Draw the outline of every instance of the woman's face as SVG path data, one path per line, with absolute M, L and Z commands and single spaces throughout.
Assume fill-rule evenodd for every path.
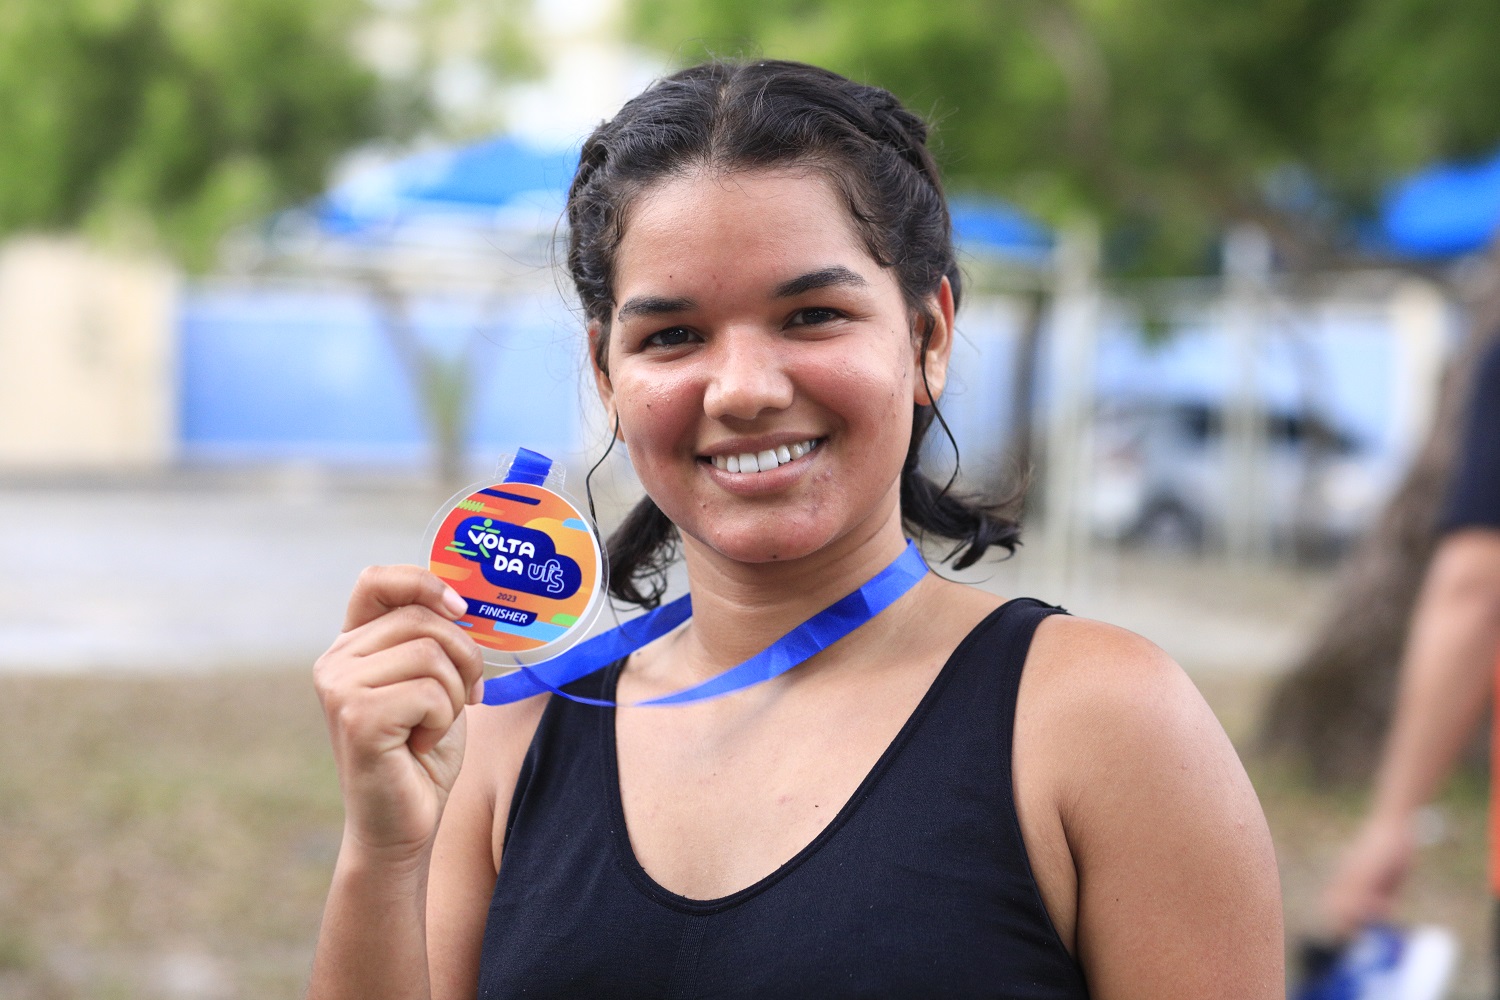
M 815 172 L 765 171 L 718 174 L 706 171 L 662 182 L 636 199 L 618 250 L 607 377 L 599 373 L 601 395 L 617 416 L 634 468 L 650 496 L 688 538 L 740 562 L 798 559 L 849 536 L 870 536 L 894 522 L 899 532 L 899 474 L 909 443 L 913 402 L 929 402 L 921 377 L 921 347 L 893 272 L 880 267 L 865 249 L 835 188 Z M 939 318 L 927 349 L 927 382 L 940 394 L 950 343 L 952 302 L 946 283 L 931 304 Z

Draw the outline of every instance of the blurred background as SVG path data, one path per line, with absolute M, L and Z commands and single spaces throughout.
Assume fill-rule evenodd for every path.
M 1357 820 L 1383 734 L 1409 609 L 1426 566 L 1470 368 L 1500 326 L 1500 8 L 1490 0 L 1242 0 L 992 0 L 940 5 L 901 0 L 8 0 L 0 10 L 0 995 L 19 998 L 300 996 L 342 816 L 308 670 L 337 631 L 348 590 L 364 564 L 418 561 L 421 533 L 438 502 L 522 444 L 560 459 L 574 493 L 607 439 L 586 376 L 580 321 L 556 260 L 560 210 L 583 136 L 654 77 L 708 55 L 801 58 L 889 88 L 934 122 L 968 281 L 954 383 L 941 404 L 957 444 L 961 487 L 998 496 L 1029 472 L 1025 548 L 966 577 L 1005 594 L 1031 594 L 1143 632 L 1188 669 L 1242 751 L 1276 834 L 1291 940 L 1311 926 L 1316 893 Z M 1424 823 L 1424 853 L 1402 917 L 1451 925 L 1464 941 L 1455 998 L 1487 996 L 1483 749 Z M 593 480 L 606 528 L 637 493 L 627 462 L 616 454 Z M 953 447 L 937 439 L 927 460 L 940 472 L 956 468 Z

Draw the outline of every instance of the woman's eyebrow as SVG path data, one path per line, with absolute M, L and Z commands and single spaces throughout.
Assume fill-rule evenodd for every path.
M 833 265 L 804 274 L 779 284 L 772 292 L 772 298 L 790 298 L 818 289 L 841 285 L 863 287 L 869 285 L 865 278 L 843 265 Z M 675 298 L 645 295 L 630 298 L 618 310 L 617 319 L 622 320 L 636 316 L 658 316 L 685 312 L 696 308 L 697 303 L 692 299 L 683 297 Z
M 774 298 L 790 298 L 811 291 L 829 287 L 842 285 L 863 287 L 868 285 L 867 280 L 845 266 L 835 265 L 810 272 L 789 280 L 777 286 L 773 293 Z
M 617 320 L 623 320 L 633 316 L 657 316 L 684 312 L 693 309 L 697 303 L 687 298 L 671 298 L 647 295 L 630 298 L 618 311 Z

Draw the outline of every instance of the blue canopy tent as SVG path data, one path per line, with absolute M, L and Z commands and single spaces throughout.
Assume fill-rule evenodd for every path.
M 1469 164 L 1438 164 L 1412 175 L 1392 187 L 1382 201 L 1378 223 L 1377 242 L 1399 255 L 1422 259 L 1450 257 L 1485 249 L 1500 228 L 1500 150 L 1491 159 Z
M 456 222 L 483 226 L 532 225 L 549 232 L 562 212 L 565 196 L 577 165 L 578 150 L 547 150 L 529 146 L 510 136 L 499 136 L 468 146 L 422 153 L 354 176 L 319 199 L 312 209 L 323 232 L 352 239 L 376 239 L 398 226 L 428 222 Z M 968 252 L 1006 257 L 1037 265 L 1045 265 L 1052 249 L 1051 235 L 1041 225 L 1002 201 L 960 196 L 950 201 L 956 238 Z
M 1040 267 L 1050 264 L 1053 245 L 1052 234 L 1033 219 L 1002 201 L 969 197 L 950 198 L 950 208 L 956 241 L 968 252 L 998 256 Z
M 549 230 L 561 211 L 566 191 L 576 168 L 578 151 L 537 149 L 506 135 L 467 146 L 421 153 L 382 167 L 360 172 L 324 195 L 312 208 L 321 228 L 329 234 L 353 238 L 372 238 L 397 226 L 428 221 L 469 223 L 474 225 L 539 224 Z
M 507 136 L 460 148 L 430 151 L 361 171 L 268 229 L 272 255 L 297 281 L 241 288 L 205 285 L 190 292 L 181 313 L 183 437 L 189 453 L 210 457 L 326 460 L 411 465 L 431 455 L 430 417 L 415 391 L 406 351 L 393 349 L 390 330 L 399 321 L 405 339 L 441 365 L 461 360 L 472 371 L 466 435 L 469 454 L 491 458 L 519 442 L 561 455 L 578 446 L 577 366 L 557 349 L 557 328 L 567 317 L 546 268 L 550 243 L 575 166 L 576 152 L 533 148 Z M 392 313 L 367 288 L 372 276 L 403 299 Z M 308 275 L 332 280 L 307 284 Z

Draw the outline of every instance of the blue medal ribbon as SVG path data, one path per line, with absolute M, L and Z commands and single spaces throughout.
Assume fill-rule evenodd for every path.
M 900 555 L 861 587 L 822 610 L 775 641 L 770 647 L 719 675 L 674 693 L 631 704 L 642 706 L 667 706 L 719 697 L 771 679 L 789 671 L 868 622 L 916 585 L 929 572 L 914 542 L 909 541 Z M 580 643 L 556 657 L 485 682 L 483 704 L 499 706 L 549 691 L 571 701 L 603 707 L 616 707 L 616 702 L 573 695 L 561 687 L 607 666 L 674 630 L 692 615 L 690 595 L 686 595 L 613 629 Z
M 523 447 L 517 451 L 508 469 L 504 483 L 521 483 L 539 486 L 544 486 L 553 464 L 550 457 Z

